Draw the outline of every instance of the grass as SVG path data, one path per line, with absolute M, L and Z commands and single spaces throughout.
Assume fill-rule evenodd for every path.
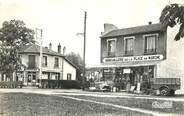
M 108 106 L 92 103 L 80 101 L 54 96 L 41 95 L 37 94 L 15 93 L 0 93 L 0 115 L 3 116 L 148 116 L 145 114 L 140 113 L 136 112 L 133 112 L 116 108 Z
M 158 103 L 162 103 L 165 101 L 161 100 L 147 99 L 125 98 L 122 98 L 118 97 L 114 98 L 113 96 L 113 98 L 105 97 L 100 97 L 86 96 L 79 95 L 75 96 L 71 96 L 74 97 L 83 99 L 87 99 L 100 102 L 105 102 L 119 105 L 135 108 L 139 108 L 149 110 L 161 112 L 167 113 L 171 113 L 184 114 L 184 102 L 168 101 L 166 101 L 172 103 L 172 107 L 168 108 L 157 108 L 153 107 L 152 103 L 156 101 L 160 102 Z

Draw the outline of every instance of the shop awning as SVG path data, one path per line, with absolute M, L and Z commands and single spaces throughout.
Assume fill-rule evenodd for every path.
M 120 62 L 108 63 L 101 63 L 100 65 L 92 66 L 94 68 L 103 68 L 118 67 L 134 67 L 145 66 L 156 65 L 161 62 L 163 61 L 141 61 L 139 62 L 132 62 L 124 63 Z

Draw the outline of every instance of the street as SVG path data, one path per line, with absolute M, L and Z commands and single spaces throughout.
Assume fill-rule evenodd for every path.
M 89 92 L 80 90 L 70 89 L 71 90 L 63 89 L 48 89 L 26 88 L 21 89 L 0 89 L 0 106 L 4 106 L 0 108 L 0 115 L 4 116 L 5 115 L 21 115 L 37 115 L 68 115 L 66 116 L 75 115 L 83 116 L 86 115 L 98 115 L 102 116 L 111 115 L 123 115 L 127 116 L 136 115 L 143 115 L 147 116 L 152 115 L 167 115 L 165 116 L 172 115 L 182 115 L 183 113 L 184 105 L 183 107 L 184 101 L 183 96 L 167 97 L 152 96 L 132 94 L 123 92 L 112 93 L 108 92 Z

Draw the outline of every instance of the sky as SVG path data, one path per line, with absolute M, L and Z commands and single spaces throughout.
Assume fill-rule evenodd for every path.
M 87 21 L 86 30 L 87 28 L 86 37 L 86 64 L 87 66 L 99 64 L 100 60 L 100 36 L 103 29 L 104 23 L 109 23 L 113 24 L 119 28 L 125 28 L 134 26 L 145 25 L 150 21 L 153 23 L 158 23 L 161 12 L 164 7 L 169 3 L 177 3 L 184 4 L 184 0 L 0 0 L 0 24 L 5 21 L 16 19 L 23 20 L 26 24 L 27 27 L 35 30 L 37 28 L 43 29 L 43 46 L 48 46 L 51 41 L 52 45 L 52 49 L 57 52 L 57 45 L 60 43 L 62 47 L 66 45 L 66 53 L 74 52 L 79 54 L 83 57 L 83 36 L 77 35 L 77 33 L 82 33 L 84 25 L 84 11 L 88 12 L 87 13 Z

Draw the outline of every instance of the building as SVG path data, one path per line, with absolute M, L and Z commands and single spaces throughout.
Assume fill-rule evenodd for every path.
M 153 78 L 173 78 L 171 77 L 181 78 L 182 85 L 181 86 L 181 90 L 184 90 L 184 75 L 183 71 L 184 67 L 183 65 L 181 56 L 184 55 L 182 51 L 178 52 L 178 48 L 183 48 L 182 44 L 174 41 L 174 32 L 168 29 L 164 28 L 162 24 L 152 24 L 150 21 L 148 25 L 146 25 L 128 28 L 118 29 L 114 25 L 110 24 L 104 24 L 104 31 L 101 37 L 101 64 L 97 67 L 102 69 L 103 75 L 103 79 L 101 80 L 108 81 L 112 81 L 121 83 L 119 87 L 121 89 L 126 89 L 124 90 L 130 89 L 131 86 L 135 86 L 139 88 L 141 82 L 141 87 L 149 88 L 150 84 L 150 80 Z
M 19 72 L 17 76 L 18 80 L 19 80 L 23 81 L 24 85 L 34 85 L 38 84 L 39 80 L 41 79 L 43 80 L 76 80 L 76 73 L 77 67 L 72 63 L 68 60 L 66 58 L 62 53 L 61 55 L 61 46 L 59 43 L 58 48 L 58 52 L 53 51 L 52 49 L 52 45 L 50 42 L 49 48 L 45 47 L 42 48 L 43 54 L 42 53 L 43 58 L 42 59 L 42 74 L 41 78 L 40 78 L 39 74 L 40 66 L 39 68 L 40 56 L 40 48 L 38 45 L 34 44 L 27 45 L 22 47 L 21 51 L 19 51 L 19 57 L 21 58 L 23 66 L 24 66 Z M 16 80 L 15 77 L 14 80 Z

